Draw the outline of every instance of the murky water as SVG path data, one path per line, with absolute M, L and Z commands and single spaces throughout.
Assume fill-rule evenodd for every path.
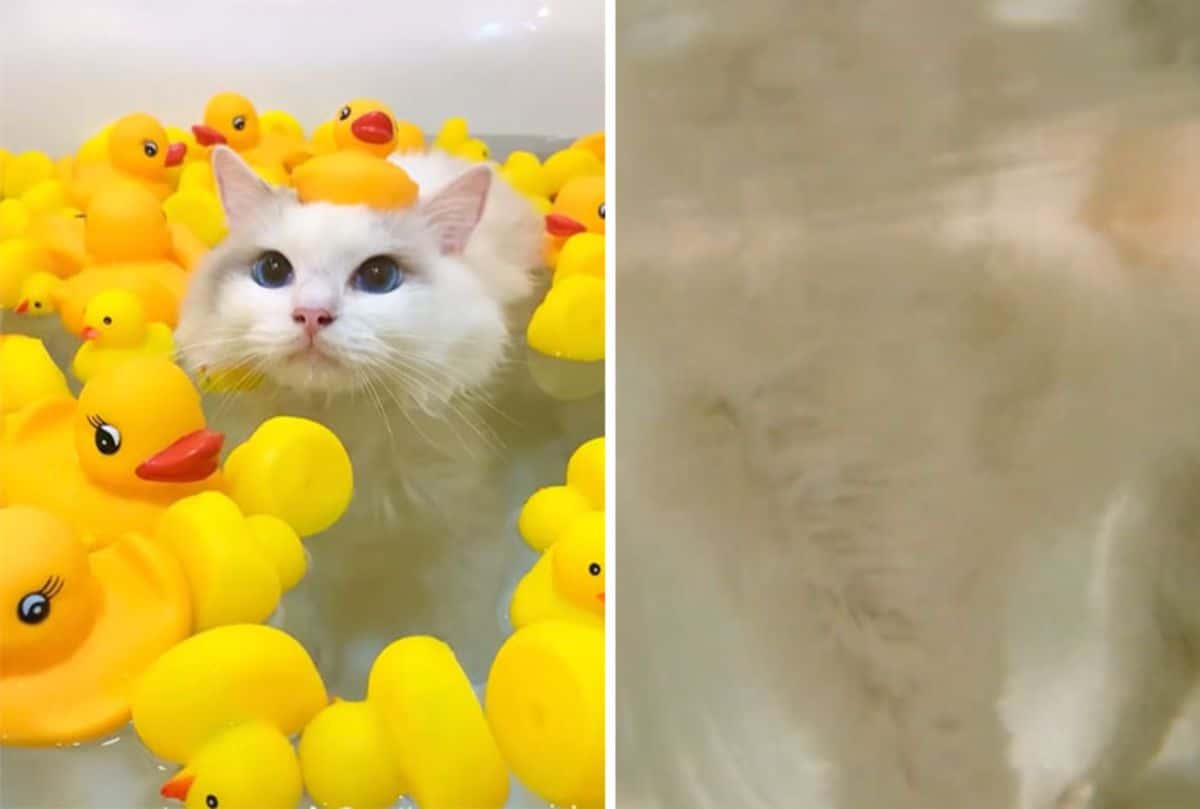
M 510 631 L 506 606 L 513 587 L 535 558 L 516 533 L 516 517 L 525 499 L 540 486 L 561 483 L 568 457 L 579 444 L 604 433 L 603 367 L 571 366 L 528 355 L 518 335 L 518 349 L 492 406 L 476 411 L 490 448 L 435 465 L 412 450 L 421 443 L 403 434 L 394 435 L 393 451 L 387 451 L 387 430 L 378 428 L 385 451 L 355 461 L 356 501 L 344 518 L 329 531 L 306 540 L 311 565 L 307 577 L 285 596 L 271 623 L 297 636 L 313 656 L 331 693 L 350 700 L 362 698 L 371 662 L 389 642 L 410 634 L 433 634 L 450 642 L 480 695 L 492 657 Z M 0 805 L 7 809 L 129 809 L 175 805 L 158 797 L 158 789 L 176 766 L 153 759 L 128 726 L 106 740 L 60 749 L 0 748 Z M 212 427 L 227 432 L 227 449 L 235 446 L 273 409 L 271 404 L 210 397 L 204 405 Z M 55 319 L 31 320 L 10 315 L 0 320 L 0 329 L 43 337 L 59 365 L 66 368 L 78 343 L 64 334 Z M 395 479 L 398 466 L 413 472 L 403 479 L 413 490 L 381 499 L 379 478 Z M 546 806 L 514 781 L 508 807 L 536 809 Z M 450 425 L 445 441 L 453 441 L 466 424 Z M 560 145 L 538 140 L 532 147 L 549 152 Z M 376 418 L 370 404 L 364 401 L 363 418 Z M 397 418 L 390 429 L 401 434 L 406 422 Z

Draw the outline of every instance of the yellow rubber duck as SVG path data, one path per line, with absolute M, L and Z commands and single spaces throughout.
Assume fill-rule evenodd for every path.
M 278 185 L 288 185 L 288 164 L 299 156 L 308 154 L 309 150 L 302 137 L 281 133 L 276 129 L 264 130 L 258 113 L 252 101 L 237 93 L 223 92 L 215 95 L 208 101 L 204 113 L 204 123 L 191 126 L 193 134 L 200 147 L 212 147 L 223 143 L 236 151 L 261 176 Z
M 31 213 L 25 203 L 18 198 L 0 200 L 0 242 L 24 235 L 29 228 Z
M 271 514 L 287 522 L 302 537 L 324 529 L 340 518 L 352 497 L 352 472 L 345 448 L 327 428 L 304 418 L 278 417 L 265 422 L 229 456 L 225 475 L 218 473 L 218 458 L 224 436 L 207 429 L 198 394 L 183 369 L 160 357 L 140 355 L 97 375 L 85 384 L 77 401 L 68 397 L 43 400 L 8 417 L 0 447 L 0 488 L 9 502 L 41 506 L 67 518 L 88 544 L 102 544 L 131 530 L 151 535 L 166 508 L 183 497 L 209 490 L 226 491 L 246 514 Z
M 493 662 L 486 685 L 486 717 L 506 762 L 524 785 L 551 805 L 598 809 L 605 804 L 605 656 L 604 631 L 574 622 L 546 621 L 518 630 L 504 643 Z
M 156 541 L 169 548 L 181 564 L 189 584 L 193 625 L 198 630 L 231 624 L 263 622 L 274 612 L 283 593 L 295 586 L 306 572 L 307 558 L 299 537 L 286 522 L 267 513 L 246 517 L 234 501 L 224 494 L 210 491 L 184 498 L 165 509 L 155 533 Z
M 364 204 L 374 208 L 386 210 L 406 207 L 416 201 L 418 187 L 404 170 L 385 158 L 395 148 L 396 134 L 394 118 L 384 110 L 371 107 L 360 113 L 354 112 L 354 106 L 369 106 L 354 102 L 343 107 L 333 127 L 333 137 L 338 150 L 311 158 L 294 169 L 291 179 L 301 202 L 319 201 L 350 205 Z
M 556 283 L 567 278 L 578 275 L 592 277 L 603 280 L 605 276 L 605 237 L 600 234 L 586 232 L 577 234 L 566 239 L 559 253 L 551 283 Z
M 25 280 L 21 287 L 20 298 L 15 308 L 15 312 L 35 316 L 47 316 L 57 312 L 57 307 L 55 301 L 63 283 L 62 279 L 51 273 L 39 271 L 32 274 Z
M 542 165 L 548 185 L 548 193 L 552 198 L 557 196 L 569 181 L 581 177 L 599 177 L 604 175 L 604 164 L 602 158 L 598 158 L 592 149 L 573 146 L 550 155 Z
M 132 719 L 135 732 L 153 755 L 185 766 L 160 789 L 163 796 L 183 802 L 188 809 L 296 809 L 303 791 L 299 764 L 288 736 L 298 732 L 328 703 L 325 687 L 311 657 L 293 637 L 275 628 L 252 624 L 216 627 L 190 637 L 160 656 L 143 675 L 132 696 Z
M 8 199 L 18 198 L 40 183 L 53 178 L 55 173 L 54 162 L 46 153 L 32 150 L 13 155 L 6 160 L 3 181 L 3 198 Z
M 549 266 L 555 266 L 566 239 L 582 233 L 604 234 L 606 213 L 605 185 L 603 176 L 585 176 L 572 179 L 565 184 L 555 198 L 550 211 L 546 216 L 546 238 L 545 257 Z
M 95 295 L 108 289 L 123 289 L 139 296 L 149 321 L 163 323 L 173 328 L 178 320 L 178 306 L 186 287 L 189 269 L 197 263 L 206 248 L 187 229 L 167 223 L 158 200 L 142 188 L 127 184 L 108 186 L 95 194 L 88 206 L 84 220 L 84 243 L 90 262 L 58 289 L 57 303 L 64 326 L 72 333 L 82 335 L 85 308 Z
M 605 592 L 605 519 L 603 511 L 591 511 L 575 518 L 559 539 L 539 559 L 530 571 L 519 581 L 510 605 L 510 618 L 516 630 L 544 620 L 566 620 L 602 627 L 604 622 Z
M 0 743 L 8 745 L 52 745 L 83 741 L 114 731 L 129 720 L 131 687 L 150 663 L 189 633 L 190 619 L 185 580 L 172 555 L 142 537 L 133 534 L 89 555 L 66 522 L 49 512 L 26 506 L 0 507 L 0 601 L 5 607 L 0 613 Z
M 401 795 L 408 795 L 423 809 L 499 809 L 508 798 L 508 773 L 471 686 L 449 646 L 433 637 L 415 636 L 397 640 L 383 650 L 372 666 L 364 702 L 336 701 L 321 711 L 306 727 L 299 743 L 301 769 L 308 792 L 322 807 L 354 807 L 358 809 L 380 809 L 394 805 Z
M 470 137 L 466 120 L 460 117 L 446 119 L 434 141 L 435 147 L 451 155 L 475 162 L 487 161 L 490 156 L 490 150 L 485 142 L 477 138 Z
M 41 340 L 24 335 L 10 334 L 0 334 L 0 416 L 17 411 L 40 400 L 69 396 L 69 390 L 65 376 L 50 356 Z
M 534 312 L 527 328 L 527 340 L 530 347 L 544 355 L 575 362 L 595 362 L 605 359 L 605 282 L 590 275 L 575 275 L 552 285 L 545 298 Z
M 606 137 L 604 131 L 598 131 L 581 137 L 571 144 L 570 148 L 586 150 L 590 152 L 603 164 L 606 159 Z
M 563 531 L 578 517 L 592 511 L 603 511 L 605 507 L 605 438 L 601 436 L 583 443 L 572 453 L 567 465 L 564 485 L 550 486 L 538 490 L 525 502 L 518 519 L 518 531 L 529 546 L 538 551 L 545 551 L 558 541 Z
M 186 226 L 206 247 L 216 246 L 229 232 L 223 209 L 215 191 L 199 188 L 181 188 L 164 201 L 162 207 L 169 223 Z
M 149 114 L 135 112 L 116 121 L 105 134 L 107 158 L 106 162 L 85 162 L 77 164 L 74 178 L 70 188 L 71 199 L 78 208 L 86 208 L 92 197 L 99 189 L 118 181 L 133 183 L 149 191 L 159 200 L 165 199 L 172 191 L 167 175 L 168 168 L 181 165 L 187 148 L 183 143 L 170 143 L 162 125 Z
M 533 153 L 517 150 L 509 155 L 499 172 L 515 189 L 532 202 L 539 212 L 544 215 L 549 213 L 551 205 L 548 192 L 548 183 L 544 175 L 540 161 Z
M 266 110 L 259 115 L 260 129 L 264 135 L 272 134 L 289 137 L 301 142 L 305 141 L 305 135 L 303 127 L 295 117 L 282 110 Z
M 169 359 L 174 356 L 175 348 L 170 328 L 161 323 L 147 322 L 145 308 L 134 293 L 121 289 L 104 290 L 92 298 L 85 308 L 82 336 L 85 342 L 76 353 L 72 363 L 72 373 L 81 381 L 86 382 L 97 374 L 137 356 L 150 355 Z
M 71 268 L 54 252 L 29 236 L 21 236 L 0 242 L 0 307 L 12 309 L 20 303 L 23 287 L 29 277 L 38 272 L 46 272 L 60 277 L 70 274 Z

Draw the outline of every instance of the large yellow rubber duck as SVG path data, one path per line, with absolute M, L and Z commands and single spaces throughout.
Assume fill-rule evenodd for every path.
M 527 328 L 527 340 L 530 347 L 544 355 L 574 362 L 596 362 L 604 359 L 606 330 L 605 313 L 606 286 L 604 281 L 588 275 L 576 275 L 553 285 L 531 318 Z
M 4 608 L 0 612 L 0 743 L 11 745 L 50 745 L 84 741 L 115 730 L 129 720 L 132 686 L 150 663 L 189 633 L 190 621 L 186 582 L 172 555 L 141 536 L 131 535 L 89 555 L 65 521 L 47 511 L 26 506 L 0 507 L 0 601 Z
M 545 217 L 546 227 L 545 258 L 549 266 L 556 266 L 564 242 L 571 237 L 583 233 L 604 234 L 606 213 L 605 184 L 603 176 L 585 176 L 570 180 L 556 196 L 549 212 Z
M 66 280 L 57 292 L 56 301 L 65 328 L 72 333 L 82 335 L 86 307 L 94 296 L 108 289 L 123 289 L 139 297 L 149 321 L 163 323 L 172 328 L 177 324 L 179 302 L 186 288 L 189 269 L 198 262 L 206 249 L 187 229 L 167 223 L 158 200 L 143 189 L 128 185 L 108 186 L 96 194 L 87 208 L 84 229 L 85 245 L 89 258 L 88 265 Z
M 69 396 L 69 390 L 65 376 L 50 356 L 41 340 L 24 335 L 0 333 L 0 417 L 20 410 L 40 400 Z
M 246 624 L 219 627 L 199 633 L 170 649 L 149 667 L 133 692 L 132 723 L 140 739 L 155 756 L 185 766 L 161 788 L 162 796 L 182 801 L 188 809 L 296 809 L 303 791 L 299 762 L 288 737 L 300 731 L 328 702 L 325 687 L 311 657 L 292 636 L 268 626 Z
M 162 323 L 147 322 L 145 308 L 134 293 L 121 289 L 110 289 L 99 293 L 90 300 L 85 309 L 82 336 L 85 342 L 76 353 L 72 363 L 72 372 L 79 380 L 86 382 L 97 374 L 131 358 L 144 355 L 157 356 L 169 359 L 174 356 L 175 348 L 171 330 Z
M 76 207 L 85 208 L 98 190 L 117 181 L 133 183 L 149 191 L 159 200 L 165 199 L 172 191 L 167 175 L 167 168 L 180 165 L 186 152 L 185 144 L 169 142 L 165 129 L 156 119 L 146 113 L 135 113 L 119 119 L 105 133 L 107 161 L 79 163 L 69 191 Z
M 501 647 L 489 672 L 485 699 L 487 719 L 504 758 L 519 780 L 537 795 L 553 805 L 597 809 L 605 804 L 605 654 L 604 631 L 595 627 L 564 621 L 545 621 L 518 630 Z
M 564 531 L 578 518 L 593 511 L 604 511 L 605 504 L 605 438 L 601 436 L 590 440 L 579 446 L 569 458 L 565 475 L 565 484 L 545 487 L 534 493 L 525 503 L 518 518 L 518 529 L 522 537 L 532 549 L 544 552 L 560 539 Z
M 580 137 L 576 141 L 572 143 L 570 148 L 587 150 L 593 154 L 600 163 L 604 163 L 606 159 L 606 135 L 604 131 L 597 131 Z
M 268 131 L 263 128 L 257 109 L 251 101 L 238 93 L 222 92 L 213 96 L 206 105 L 203 124 L 192 125 L 192 133 L 202 148 L 224 144 L 235 150 L 260 176 L 276 185 L 289 185 L 287 165 L 310 152 L 302 137 L 282 133 L 275 129 Z
M 180 562 L 189 583 L 194 627 L 199 630 L 230 624 L 263 622 L 274 612 L 282 595 L 300 581 L 307 569 L 307 558 L 299 537 L 292 527 L 278 517 L 262 514 L 246 517 L 236 503 L 224 494 L 210 491 L 184 498 L 167 508 L 160 519 L 155 535 L 156 541 L 169 548 Z
M 225 490 L 246 514 L 273 514 L 303 537 L 324 529 L 340 518 L 352 497 L 352 470 L 346 449 L 328 429 L 305 418 L 279 417 L 266 421 L 229 456 L 224 476 L 218 473 L 218 457 L 224 436 L 207 429 L 197 391 L 181 368 L 160 357 L 137 356 L 100 374 L 85 384 L 77 402 L 69 396 L 43 400 L 8 417 L 0 447 L 0 490 L 9 502 L 40 506 L 66 517 L 89 544 L 102 544 L 132 530 L 151 536 L 165 508 L 181 498 L 207 490 Z
M 532 568 L 518 583 L 510 605 L 510 618 L 514 627 L 519 629 L 537 622 L 549 620 L 566 620 L 602 627 L 604 622 L 605 594 L 605 519 L 603 511 L 591 511 L 574 519 L 557 542 L 545 551 Z
M 407 207 L 415 202 L 419 188 L 404 170 L 385 158 L 395 148 L 396 132 L 394 118 L 384 110 L 372 108 L 357 114 L 351 105 L 346 105 L 332 127 L 336 151 L 311 158 L 294 169 L 291 179 L 301 202 L 325 202 L 350 205 L 364 204 L 374 208 L 385 210 Z
M 471 686 L 449 646 L 432 637 L 416 636 L 396 640 L 381 652 L 370 672 L 365 701 L 337 701 L 320 712 L 306 727 L 298 747 L 307 792 L 324 808 L 353 806 L 357 809 L 382 809 L 393 805 L 403 793 L 424 809 L 499 809 L 508 798 L 508 773 Z
M 553 268 L 552 282 L 557 283 L 567 278 L 577 275 L 589 276 L 603 280 L 605 275 L 606 244 L 603 234 L 583 232 L 567 238 L 559 252 L 557 262 Z

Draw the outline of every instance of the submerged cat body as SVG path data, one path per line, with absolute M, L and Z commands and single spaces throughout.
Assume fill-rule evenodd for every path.
M 1154 234 L 1186 232 L 1200 199 L 1165 182 L 1138 205 L 1123 207 L 1131 179 L 1108 159 L 1112 134 L 1157 112 L 1118 81 L 1123 37 L 1074 38 L 1064 22 L 1060 47 L 1049 47 L 983 2 L 821 4 L 805 9 L 770 0 L 733 7 L 700 0 L 688 6 L 641 0 L 618 5 L 621 229 L 617 243 L 617 659 L 618 805 L 644 808 L 737 806 L 854 809 L 1012 809 L 1020 793 L 997 706 L 1006 685 L 1005 603 L 1014 577 L 1063 536 L 1085 534 L 1131 486 L 1145 505 L 1126 509 L 1107 597 L 1114 646 L 1108 694 L 1095 704 L 1102 751 L 1077 774 L 1105 800 L 1151 756 L 1194 673 L 1178 655 L 1195 643 L 1195 611 L 1179 584 L 1198 575 L 1193 448 L 1200 444 L 1200 288 L 1192 239 L 1163 245 Z M 1142 151 L 1161 179 L 1188 167 L 1186 140 Z M 1091 115 L 1069 115 L 1102 70 L 1109 79 Z

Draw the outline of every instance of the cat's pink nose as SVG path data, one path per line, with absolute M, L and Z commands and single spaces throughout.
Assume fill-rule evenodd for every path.
M 322 308 L 298 307 L 293 310 L 292 318 L 294 322 L 303 326 L 307 335 L 311 338 L 321 329 L 331 324 L 335 318 L 329 310 Z

